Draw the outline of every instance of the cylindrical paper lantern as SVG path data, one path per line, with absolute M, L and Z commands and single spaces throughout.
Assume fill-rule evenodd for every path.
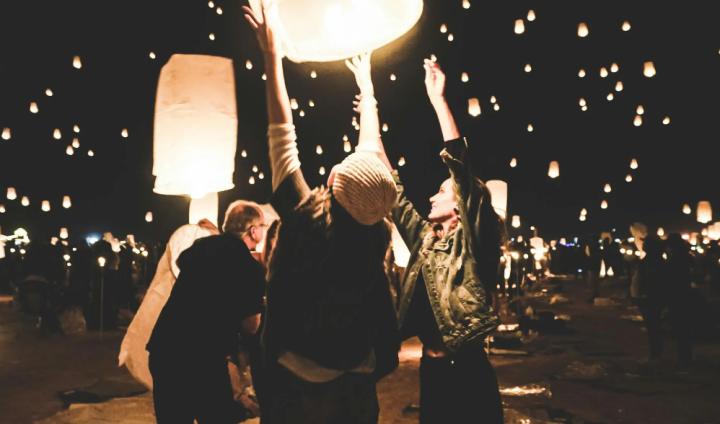
M 548 172 L 548 176 L 553 179 L 559 177 L 560 173 L 559 163 L 556 161 L 551 161 L 549 165 Z
M 700 201 L 697 206 L 696 215 L 698 222 L 705 224 L 712 221 L 712 209 L 710 201 Z

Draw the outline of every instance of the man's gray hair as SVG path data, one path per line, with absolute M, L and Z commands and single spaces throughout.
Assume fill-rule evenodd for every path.
M 229 205 L 226 211 L 222 229 L 225 232 L 233 233 L 237 235 L 241 235 L 247 231 L 252 226 L 265 219 L 264 218 L 262 210 L 257 203 L 245 200 L 236 200 Z

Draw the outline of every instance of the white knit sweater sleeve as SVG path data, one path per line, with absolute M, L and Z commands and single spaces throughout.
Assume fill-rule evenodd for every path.
M 300 169 L 301 164 L 299 158 L 299 153 L 296 141 L 297 137 L 295 131 L 295 126 L 289 123 L 275 124 L 270 123 L 268 127 L 268 143 L 272 174 L 272 188 L 274 193 L 284 179 L 295 171 Z

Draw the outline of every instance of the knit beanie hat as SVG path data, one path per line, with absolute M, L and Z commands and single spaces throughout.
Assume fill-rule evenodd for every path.
M 390 211 L 395 204 L 397 196 L 396 186 L 391 174 L 383 163 L 375 154 L 367 152 L 355 152 L 343 160 L 335 169 L 335 176 L 332 188 L 333 194 L 340 205 L 359 223 L 365 225 L 372 225 L 382 220 Z

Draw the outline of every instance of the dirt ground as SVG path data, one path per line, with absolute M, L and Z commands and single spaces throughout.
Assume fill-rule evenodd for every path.
M 695 345 L 695 362 L 689 370 L 678 370 L 675 364 L 675 347 L 668 332 L 664 357 L 661 363 L 650 366 L 642 363 L 647 349 L 643 323 L 637 321 L 637 312 L 621 299 L 624 288 L 624 281 L 606 280 L 603 284 L 603 296 L 616 298 L 610 306 L 595 306 L 585 301 L 587 292 L 583 282 L 569 279 L 549 285 L 547 294 L 525 298 L 523 308 L 530 304 L 537 314 L 541 311 L 552 311 L 562 321 L 562 325 L 525 338 L 518 344 L 491 356 L 502 389 L 507 423 L 696 423 L 720 423 L 720 341 L 716 329 Z M 117 367 L 117 351 L 122 335 L 121 331 L 101 334 L 92 332 L 76 336 L 41 336 L 33 326 L 33 320 L 16 312 L 7 299 L 0 299 L 0 423 L 122 423 L 141 424 L 155 422 L 149 393 L 129 395 L 138 392 L 138 388 L 124 369 Z M 414 423 L 418 421 L 417 410 L 408 407 L 418 401 L 419 343 L 411 338 L 404 346 L 399 369 L 380 383 L 381 423 Z M 89 403 L 91 399 L 67 406 L 61 399 L 60 393 L 89 386 L 112 393 L 124 392 L 126 396 L 99 403 Z M 514 395 L 510 389 L 517 386 L 535 389 L 537 394 Z M 551 306 L 550 301 L 555 293 L 562 296 Z

